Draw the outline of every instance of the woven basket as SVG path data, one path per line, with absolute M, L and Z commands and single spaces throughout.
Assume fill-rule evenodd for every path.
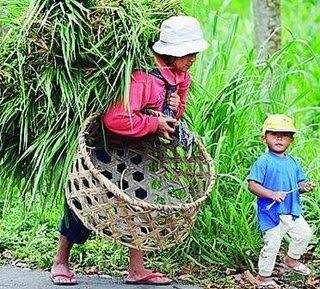
M 74 158 L 66 192 L 68 204 L 88 229 L 95 231 L 98 235 L 130 247 L 146 251 L 171 247 L 175 244 L 185 239 L 193 225 L 198 211 L 201 205 L 210 194 L 215 180 L 215 175 L 212 160 L 201 142 L 197 140 L 193 147 L 191 157 L 187 159 L 185 150 L 179 146 L 177 140 L 168 142 L 156 136 L 136 140 L 123 138 L 106 133 L 101 122 L 101 115 L 92 115 L 86 120 L 79 137 L 79 147 L 78 152 Z

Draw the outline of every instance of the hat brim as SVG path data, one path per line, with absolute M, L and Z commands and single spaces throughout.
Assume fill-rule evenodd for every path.
M 200 40 L 194 40 L 189 42 L 177 44 L 175 44 L 164 42 L 160 40 L 155 43 L 152 48 L 157 53 L 163 55 L 168 55 L 177 57 L 181 57 L 186 55 L 203 51 L 207 49 L 209 45 L 208 42 L 203 39 L 198 39 Z
M 299 132 L 294 128 L 290 129 L 279 129 L 267 128 L 266 130 L 265 128 L 263 132 L 265 133 L 266 131 L 277 132 L 288 132 L 295 133 Z

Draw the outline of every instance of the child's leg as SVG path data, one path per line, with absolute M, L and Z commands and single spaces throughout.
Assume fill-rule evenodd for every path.
M 271 276 L 273 270 L 275 265 L 277 255 L 280 248 L 282 238 L 281 237 L 280 225 L 277 226 L 265 232 L 263 236 L 264 242 L 265 243 L 260 253 L 258 265 L 259 273 L 260 276 L 267 277 Z
M 265 243 L 260 253 L 258 265 L 259 271 L 259 276 L 266 277 L 272 276 L 271 275 L 275 265 L 277 255 L 279 251 L 281 244 L 282 239 L 286 232 L 287 232 L 288 228 L 286 220 L 289 216 L 285 215 L 280 216 L 280 221 L 279 225 L 265 232 L 263 237 Z
M 288 256 L 292 258 L 298 260 L 301 256 L 306 250 L 312 236 L 312 230 L 309 225 L 306 221 L 303 216 L 301 216 L 295 220 L 292 220 L 292 225 L 288 231 L 289 236 L 291 237 L 291 241 L 289 245 Z

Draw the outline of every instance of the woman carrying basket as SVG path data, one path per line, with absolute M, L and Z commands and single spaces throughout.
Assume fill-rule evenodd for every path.
M 153 133 L 160 132 L 166 139 L 171 139 L 170 135 L 175 131 L 175 127 L 185 110 L 187 95 L 191 80 L 188 70 L 195 61 L 197 53 L 206 49 L 208 45 L 203 36 L 199 23 L 195 18 L 187 16 L 173 16 L 163 22 L 161 26 L 160 39 L 152 46 L 155 54 L 157 68 L 151 73 L 137 71 L 132 74 L 129 95 L 129 108 L 127 109 L 121 101 L 109 108 L 104 114 L 103 119 L 106 128 L 116 134 L 128 137 L 137 138 Z M 76 276 L 69 269 L 69 254 L 74 243 L 81 244 L 87 240 L 90 232 L 69 208 L 61 223 L 59 244 L 56 256 L 51 272 L 51 278 L 54 284 L 60 285 L 77 283 Z M 129 265 L 126 283 L 133 284 L 156 284 L 161 285 L 168 284 L 172 281 L 160 273 L 144 268 L 143 251 L 135 249 L 129 249 Z M 170 117 L 162 113 L 164 106 L 173 112 Z M 168 95 L 168 86 L 175 89 Z

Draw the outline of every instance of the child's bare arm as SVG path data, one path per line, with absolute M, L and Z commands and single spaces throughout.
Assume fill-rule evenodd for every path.
M 308 192 L 312 190 L 316 187 L 316 184 L 313 182 L 300 182 L 299 185 L 299 192 L 302 193 Z
M 260 197 L 267 198 L 268 198 L 274 201 L 281 202 L 285 200 L 286 194 L 285 192 L 275 192 L 271 190 L 265 188 L 260 184 L 259 183 L 252 180 L 249 180 L 248 183 L 248 189 L 254 194 Z

